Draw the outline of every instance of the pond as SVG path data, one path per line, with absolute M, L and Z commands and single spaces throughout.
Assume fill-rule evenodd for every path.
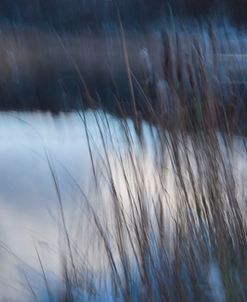
M 116 154 L 112 147 L 117 146 L 116 150 L 123 150 L 125 142 L 121 124 L 113 116 L 95 113 L 89 111 L 83 114 L 79 113 L 60 114 L 57 118 L 49 114 L 39 113 L 18 113 L 12 112 L 0 114 L 0 300 L 6 298 L 18 301 L 32 301 L 31 286 L 38 296 L 45 297 L 45 287 L 42 267 L 44 268 L 49 284 L 53 291 L 58 291 L 61 272 L 61 256 L 60 249 L 63 245 L 64 224 L 61 220 L 61 211 L 65 215 L 66 229 L 72 236 L 78 236 L 78 244 L 82 249 L 88 259 L 92 256 L 92 263 L 96 267 L 103 261 L 99 254 L 96 261 L 91 254 L 87 255 L 89 243 L 95 251 L 96 241 L 87 216 L 85 196 L 88 196 L 87 202 L 95 202 L 97 210 L 107 214 L 108 208 L 101 209 L 101 202 L 107 201 L 109 191 L 104 188 L 110 185 L 102 176 L 100 193 L 94 193 L 95 183 L 92 162 L 92 158 L 102 166 L 101 155 L 107 150 L 113 173 L 121 192 L 121 198 L 128 200 L 128 193 L 120 186 L 124 182 L 119 173 L 116 162 L 111 157 L 111 153 Z M 233 157 L 234 168 L 240 189 L 245 191 L 247 162 L 246 153 L 241 138 L 235 138 Z M 154 196 L 157 189 L 152 183 L 155 178 L 155 167 L 148 163 L 153 161 L 153 151 L 149 157 L 143 157 L 143 151 L 135 150 L 140 154 L 136 157 L 141 159 L 146 180 L 144 180 L 149 196 Z M 152 129 L 144 123 L 144 135 L 147 139 L 147 153 L 153 149 L 152 141 L 149 136 Z M 132 168 L 127 159 L 124 163 L 127 171 Z M 172 197 L 172 182 L 166 184 Z M 110 129 L 111 136 L 103 129 Z M 129 173 L 130 185 L 133 174 Z M 102 140 L 102 134 L 105 139 L 106 148 Z M 134 129 L 129 120 L 130 129 Z M 171 196 L 169 202 L 174 203 Z M 172 168 L 169 162 L 168 169 Z M 133 138 L 137 142 L 138 138 Z

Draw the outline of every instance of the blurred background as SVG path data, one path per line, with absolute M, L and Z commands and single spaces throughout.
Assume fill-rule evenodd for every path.
M 245 219 L 233 213 L 239 213 L 235 201 L 246 204 L 246 195 L 247 73 L 247 0 L 0 0 L 0 301 L 61 301 L 87 301 L 63 297 L 59 300 L 49 298 L 49 286 L 56 295 L 69 279 L 63 266 L 68 244 L 61 243 L 65 232 L 62 225 L 67 223 L 76 256 L 81 252 L 83 263 L 78 260 L 78 276 L 89 258 L 97 268 L 91 249 L 103 263 L 90 217 L 86 210 L 85 195 L 107 222 L 110 208 L 108 193 L 112 179 L 107 184 L 95 183 L 94 164 L 105 171 L 112 170 L 107 156 L 114 158 L 113 171 L 117 173 L 114 155 L 124 154 L 116 158 L 116 163 L 122 167 L 126 180 L 136 184 L 138 200 L 140 191 L 144 201 L 149 200 L 150 186 L 155 188 L 153 196 L 158 205 L 162 199 L 177 200 L 189 174 L 191 188 L 185 188 L 201 205 L 206 191 L 213 215 L 208 229 L 215 241 L 216 258 L 221 268 L 226 288 L 238 293 L 233 297 L 242 297 L 247 293 L 245 273 L 247 238 L 237 234 L 247 233 Z M 197 234 L 204 239 L 204 233 L 197 233 L 197 225 L 190 231 L 179 211 L 178 220 L 182 231 L 189 234 L 176 236 L 179 246 L 175 265 L 171 261 L 169 270 L 157 262 L 159 276 L 167 274 L 165 283 L 173 298 L 181 291 L 181 298 L 188 291 L 187 299 L 166 299 L 169 301 L 246 301 L 239 299 L 213 299 L 202 285 L 214 264 L 212 254 L 206 261 L 204 250 L 191 252 L 197 245 L 189 245 Z M 181 185 L 165 187 L 184 165 L 185 171 L 180 176 Z M 230 222 L 226 219 L 225 200 L 233 206 Z M 188 259 L 190 278 L 184 277 L 184 259 Z M 121 197 L 126 183 L 120 180 L 116 188 Z M 191 169 L 185 170 L 190 164 L 190 147 L 195 145 Z M 194 300 L 190 296 L 197 277 L 198 285 Z M 175 268 L 178 262 L 181 266 L 171 278 L 170 268 Z M 105 300 L 99 295 L 99 299 L 90 301 L 117 301 L 106 296 Z M 100 211 L 103 200 L 106 204 L 105 216 Z M 212 273 L 213 284 L 222 281 Z M 188 216 L 192 213 L 189 203 L 185 203 Z M 91 284 L 91 275 L 85 270 L 90 281 L 81 284 Z M 159 180 L 163 190 L 157 193 Z M 194 191 L 194 179 L 199 186 Z M 60 220 L 64 212 L 66 223 Z M 170 167 L 169 160 L 178 164 Z M 193 221 L 202 221 L 200 215 Z M 105 175 L 99 171 L 99 179 Z M 237 288 L 241 279 L 242 287 Z M 109 150 L 105 151 L 105 141 Z M 147 159 L 146 167 L 142 159 Z M 140 223 L 141 233 L 144 226 Z M 223 257 L 226 250 L 230 253 Z M 163 301 L 163 292 L 159 301 Z M 190 191 L 193 186 L 194 196 Z M 145 214 L 142 219 L 147 222 Z
M 82 105 L 82 98 L 86 86 L 95 99 L 101 97 L 107 109 L 114 108 L 114 98 L 119 95 L 128 103 L 128 88 L 125 84 L 126 74 L 126 68 L 123 55 L 122 39 L 120 34 L 120 24 L 124 31 L 131 68 L 141 84 L 147 80 L 144 74 L 149 59 L 156 73 L 161 74 L 162 48 L 162 33 L 166 28 L 166 23 L 178 19 L 182 24 L 197 22 L 208 24 L 213 20 L 218 23 L 219 27 L 232 26 L 244 32 L 246 24 L 245 19 L 247 8 L 246 0 L 227 0 L 223 1 L 209 0 L 196 1 L 192 0 L 128 0 L 122 1 L 114 0 L 94 0 L 90 1 L 82 0 L 11 0 L 1 0 L 0 5 L 0 110 L 38 110 L 55 112 L 79 109 Z M 188 29 L 193 33 L 196 27 Z M 84 107 L 88 105 L 84 100 Z

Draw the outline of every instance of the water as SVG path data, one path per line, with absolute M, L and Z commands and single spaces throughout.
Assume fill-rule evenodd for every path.
M 82 197 L 82 191 L 88 196 L 91 203 L 98 202 L 97 207 L 101 208 L 101 201 L 107 200 L 107 191 L 101 191 L 102 196 L 95 196 L 92 191 L 93 173 L 83 120 L 78 113 L 62 114 L 55 118 L 51 115 L 38 113 L 34 114 L 18 113 L 1 113 L 0 118 L 0 271 L 0 299 L 4 297 L 19 301 L 33 301 L 28 282 L 29 282 L 37 294 L 43 296 L 46 291 L 38 257 L 39 254 L 51 287 L 55 292 L 58 288 L 61 269 L 60 251 L 63 228 L 61 221 L 58 198 L 49 164 L 51 165 L 58 183 L 67 227 L 72 236 L 78 233 L 77 226 L 81 225 L 80 234 L 81 245 L 87 253 L 87 243 L 94 245 L 95 237 L 91 233 L 85 213 L 85 201 Z M 98 160 L 103 152 L 99 129 L 94 115 L 91 111 L 85 114 L 92 144 L 92 153 Z M 236 139 L 238 149 L 235 153 L 235 167 L 240 183 L 246 181 L 244 172 L 247 166 L 246 154 L 240 142 L 240 138 Z M 147 158 L 143 162 L 145 169 L 147 186 L 151 195 L 155 193 L 155 187 L 151 185 L 155 173 Z M 117 119 L 111 116 L 107 116 L 112 133 L 119 148 L 123 147 L 123 141 L 116 139 L 121 131 Z M 121 188 L 121 177 L 119 176 L 119 187 L 122 191 L 123 198 L 127 198 L 126 193 Z M 144 125 L 144 132 L 148 132 L 148 125 Z M 172 191 L 172 186 L 167 185 Z M 116 165 L 113 170 L 117 171 Z M 241 183 L 241 188 L 245 187 Z
M 86 246 L 93 236 L 90 232 L 87 219 L 84 215 L 85 206 L 81 191 L 87 196 L 92 198 L 93 178 L 92 168 L 84 125 L 82 119 L 77 113 L 67 114 L 60 114 L 57 118 L 49 114 L 38 113 L 34 114 L 24 113 L 20 114 L 14 113 L 1 113 L 0 122 L 0 156 L 1 160 L 0 169 L 0 291 L 0 298 L 10 297 L 19 301 L 26 301 L 30 299 L 30 289 L 26 279 L 30 282 L 36 293 L 40 293 L 41 297 L 46 291 L 38 258 L 39 254 L 53 291 L 59 282 L 59 275 L 61 271 L 60 245 L 64 230 L 61 221 L 58 198 L 49 163 L 56 174 L 62 201 L 67 226 L 71 237 L 75 234 L 78 224 L 85 232 L 85 236 L 81 238 L 83 250 L 88 250 Z M 87 112 L 86 117 L 92 149 L 96 159 L 98 154 L 102 153 L 102 146 L 97 124 L 93 112 Z M 117 119 L 107 116 L 112 126 L 117 124 Z
M 45 265 L 51 271 L 55 272 L 58 264 L 58 251 L 59 225 L 57 220 L 58 204 L 56 192 L 47 161 L 47 153 L 55 168 L 58 178 L 67 218 L 73 222 L 73 216 L 77 211 L 80 195 L 71 181 L 70 173 L 83 188 L 87 188 L 90 175 L 89 159 L 82 124 L 76 115 L 61 116 L 55 120 L 49 115 L 37 114 L 33 115 L 27 114 L 14 114 L 1 114 L 0 131 L 0 156 L 1 160 L 0 171 L 0 218 L 1 258 L 0 289 L 1 297 L 12 295 L 20 300 L 21 296 L 26 294 L 23 290 L 23 286 L 18 285 L 19 279 L 24 276 L 22 270 L 38 279 L 37 270 L 40 270 L 35 245 L 40 252 Z M 7 245 L 8 251 L 3 247 Z

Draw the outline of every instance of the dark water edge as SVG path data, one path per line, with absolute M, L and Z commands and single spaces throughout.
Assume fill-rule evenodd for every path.
M 166 107 L 166 115 L 171 116 L 176 111 L 175 98 L 179 99 L 180 105 L 189 111 L 191 120 L 197 119 L 197 107 L 213 98 L 216 103 L 218 115 L 237 122 L 237 129 L 246 132 L 247 93 L 246 84 L 247 67 L 245 57 L 247 47 L 245 33 L 232 28 L 229 24 L 222 25 L 202 23 L 191 24 L 187 23 L 180 24 L 182 19 L 175 24 L 167 23 L 157 29 L 121 32 L 121 28 L 98 32 L 94 31 L 74 34 L 62 33 L 53 28 L 43 31 L 30 27 L 0 28 L 0 50 L 1 54 L 0 73 L 0 111 L 37 111 L 56 113 L 100 108 L 118 116 L 130 116 L 153 122 L 155 117 L 150 114 L 150 107 L 154 114 L 159 112 L 161 106 Z M 164 86 L 158 90 L 160 84 Z M 126 61 L 126 52 L 128 56 Z
M 0 82 L 0 112 L 37 112 L 50 113 L 56 116 L 65 113 L 81 111 L 85 111 L 89 109 L 96 110 L 100 109 L 119 118 L 131 117 L 135 119 L 128 82 L 124 73 L 121 77 L 115 79 L 114 83 L 109 77 L 101 75 L 95 76 L 86 82 L 86 86 L 84 86 L 79 77 L 74 73 L 67 73 L 52 76 L 47 74 L 43 77 L 35 78 L 25 82 L 20 80 L 18 83 L 9 82 L 4 84 Z M 247 93 L 245 84 L 240 83 L 235 85 L 235 102 L 226 102 L 220 105 L 217 110 L 220 119 L 227 120 L 229 124 L 233 123 L 234 131 L 241 131 L 241 136 L 247 133 L 246 125 L 247 107 Z M 159 116 L 160 102 L 157 95 L 155 84 L 146 85 L 144 81 L 142 88 L 134 87 L 135 104 L 138 119 L 154 124 L 156 123 L 155 113 Z M 197 120 L 197 108 L 191 103 L 187 109 L 193 125 Z M 174 109 L 170 108 L 167 102 L 167 111 L 164 115 L 164 119 L 171 120 L 174 114 Z M 121 83 L 117 86 L 116 87 L 116 83 Z M 220 131 L 224 131 L 224 127 Z M 144 96 L 143 91 L 146 91 Z M 198 106 L 201 106 L 198 102 Z M 151 107 L 152 113 L 150 112 Z

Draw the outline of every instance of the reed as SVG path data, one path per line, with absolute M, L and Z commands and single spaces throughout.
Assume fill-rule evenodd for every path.
M 121 100 L 117 98 L 120 118 L 113 122 L 103 109 L 93 112 L 98 131 L 98 152 L 94 153 L 96 137 L 92 137 L 85 113 L 79 113 L 86 134 L 93 172 L 92 188 L 94 203 L 80 188 L 84 206 L 87 211 L 88 224 L 84 230 L 79 226 L 75 237 L 68 233 L 61 200 L 59 202 L 64 234 L 64 251 L 61 258 L 63 273 L 62 291 L 57 297 L 52 297 L 51 301 L 103 301 L 244 301 L 247 296 L 246 278 L 247 246 L 246 205 L 246 173 L 240 177 L 235 164 L 240 160 L 246 166 L 246 137 L 234 135 L 241 134 L 239 126 L 239 115 L 228 110 L 234 96 L 231 80 L 227 92 L 219 84 L 220 74 L 226 76 L 227 68 L 221 64 L 216 52 L 221 46 L 211 27 L 205 40 L 199 41 L 196 36 L 186 37 L 181 31 L 164 32 L 163 88 L 156 102 L 152 102 L 152 92 L 157 93 L 155 80 L 149 87 L 139 87 L 145 101 L 145 110 L 149 118 L 144 121 L 135 102 L 135 93 L 133 88 L 138 84 L 128 64 L 128 56 L 125 55 L 132 105 L 135 110 L 132 115 L 127 114 Z M 82 254 L 81 237 L 83 233 L 88 243 L 88 251 L 86 256 Z M 59 198 L 59 189 L 53 169 L 50 164 L 51 171 Z M 235 107 L 243 105 L 239 98 Z M 89 101 L 94 101 L 88 92 Z

